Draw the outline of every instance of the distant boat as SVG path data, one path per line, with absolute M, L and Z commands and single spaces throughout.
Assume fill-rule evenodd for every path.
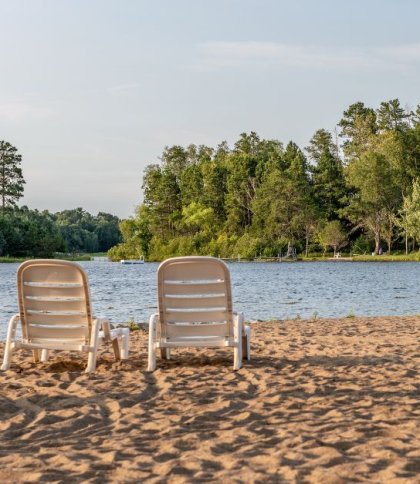
M 144 264 L 144 257 L 142 256 L 141 255 L 140 259 L 136 259 L 120 260 L 120 263 L 123 264 Z

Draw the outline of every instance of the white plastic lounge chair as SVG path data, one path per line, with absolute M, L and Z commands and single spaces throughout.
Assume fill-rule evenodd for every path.
M 41 361 L 48 360 L 48 350 L 67 350 L 88 352 L 88 363 L 86 372 L 93 372 L 96 366 L 97 346 L 106 340 L 112 342 L 116 359 L 128 357 L 129 328 L 110 329 L 109 321 L 101 318 L 96 318 L 92 315 L 88 281 L 86 273 L 78 264 L 69 261 L 39 259 L 26 261 L 18 267 L 17 282 L 19 312 L 10 319 L 1 370 L 9 370 L 13 351 L 19 348 L 32 349 L 35 362 L 39 361 L 41 352 Z M 17 321 L 21 321 L 22 339 L 16 339 Z
M 157 274 L 158 284 L 158 306 L 159 312 L 151 316 L 149 326 L 149 342 L 148 371 L 154 371 L 156 367 L 156 351 L 159 347 L 163 357 L 170 358 L 170 348 L 179 347 L 234 347 L 234 369 L 240 369 L 243 356 L 250 360 L 250 327 L 245 327 L 243 313 L 237 314 L 232 311 L 232 303 L 230 274 L 225 262 L 212 257 L 192 257 L 170 258 L 159 265 Z

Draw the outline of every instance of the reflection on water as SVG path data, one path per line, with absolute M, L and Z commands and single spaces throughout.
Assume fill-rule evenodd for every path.
M 399 315 L 420 313 L 420 263 L 352 263 L 335 262 L 261 263 L 229 263 L 233 285 L 234 306 L 237 311 L 244 311 L 246 319 L 279 319 L 312 317 L 315 313 L 320 317 L 340 317 L 350 315 Z M 156 263 L 148 263 L 141 265 L 122 265 L 115 262 L 81 262 L 88 274 L 95 314 L 109 317 L 113 322 L 125 322 L 129 320 L 146 321 L 156 309 Z M 18 264 L 0 264 L 0 338 L 4 338 L 8 320 L 17 310 L 15 276 Z

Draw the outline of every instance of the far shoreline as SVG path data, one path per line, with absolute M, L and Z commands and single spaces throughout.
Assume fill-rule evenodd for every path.
M 294 260 L 290 259 L 274 257 L 260 258 L 255 258 L 251 259 L 239 257 L 225 258 L 220 259 L 226 262 L 251 263 L 282 263 L 305 262 L 366 262 L 376 262 L 380 263 L 389 262 L 420 262 L 420 252 L 416 252 L 408 255 L 403 255 L 399 254 L 393 255 L 368 255 L 348 256 L 344 255 L 339 257 L 299 257 Z M 78 262 L 93 262 L 94 255 L 88 254 L 82 254 L 78 255 L 72 255 L 46 258 L 51 260 L 60 259 Z M 24 258 L 4 256 L 0 258 L 0 263 L 21 263 L 27 260 L 35 259 L 35 257 L 24 257 Z M 159 263 L 163 260 L 144 260 L 147 262 Z M 119 263 L 119 261 L 113 261 L 108 258 L 108 262 L 114 262 Z

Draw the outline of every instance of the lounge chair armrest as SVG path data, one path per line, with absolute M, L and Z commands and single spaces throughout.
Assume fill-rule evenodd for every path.
M 233 312 L 234 320 L 234 324 L 238 325 L 239 324 L 241 325 L 242 331 L 244 334 L 245 328 L 245 323 L 244 314 L 241 312 Z
M 159 330 L 159 313 L 155 313 L 151 315 L 149 319 L 149 330 L 150 332 L 151 327 L 154 332 L 154 336 L 155 338 L 158 334 Z
M 233 312 L 234 317 L 239 318 L 239 319 L 243 324 L 244 322 L 244 316 L 243 312 Z
M 12 316 L 9 321 L 7 338 L 11 338 L 14 339 L 16 334 L 17 324 L 19 323 L 20 319 L 20 314 L 18 313 Z
M 20 315 L 21 314 L 17 313 L 13 315 L 9 321 L 9 324 L 12 324 L 16 326 L 17 324 L 20 320 Z
M 244 322 L 244 318 L 243 313 L 233 313 L 233 324 L 234 334 L 235 338 L 239 339 L 243 331 Z
M 4 355 L 3 362 L 1 368 L 2 371 L 8 370 L 10 368 L 11 358 L 14 347 L 16 343 L 16 330 L 17 324 L 20 320 L 20 314 L 16 314 L 11 317 L 9 323 L 7 333 L 7 337 L 4 351 Z

